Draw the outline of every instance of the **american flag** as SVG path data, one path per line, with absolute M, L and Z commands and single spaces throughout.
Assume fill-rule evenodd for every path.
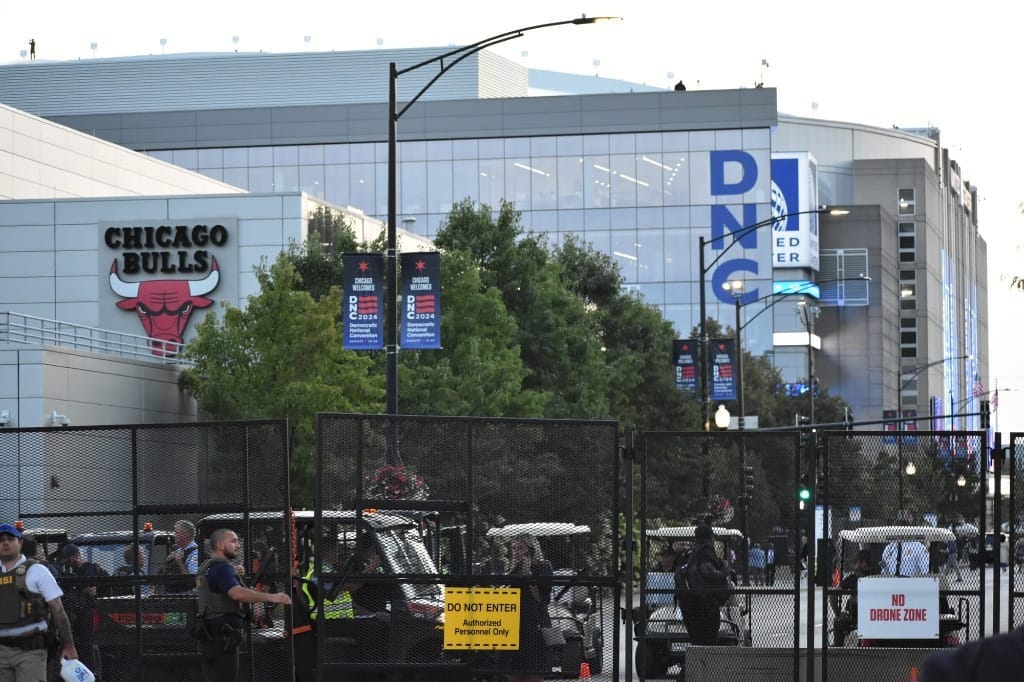
M 995 389 L 990 405 L 990 409 L 991 413 L 995 413 L 998 408 L 998 389 Z
M 984 397 L 987 393 L 979 375 L 975 374 L 973 387 L 972 394 L 973 397 L 978 398 Z

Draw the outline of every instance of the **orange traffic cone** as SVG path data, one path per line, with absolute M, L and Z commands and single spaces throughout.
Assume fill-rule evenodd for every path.
M 591 674 L 589 664 L 588 662 L 582 662 L 580 666 L 579 676 L 579 680 L 591 680 Z
M 911 667 L 909 673 L 909 677 L 908 682 L 919 682 L 919 669 L 916 667 Z

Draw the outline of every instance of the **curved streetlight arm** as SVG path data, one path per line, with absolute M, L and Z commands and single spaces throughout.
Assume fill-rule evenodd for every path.
M 705 431 L 710 431 L 710 398 L 708 389 L 710 366 L 708 359 L 707 309 L 706 290 L 706 275 L 732 247 L 748 234 L 781 218 L 807 214 L 820 214 L 828 212 L 838 215 L 848 212 L 840 209 L 831 209 L 826 205 L 821 205 L 817 209 L 788 213 L 758 222 L 734 232 L 719 235 L 706 240 L 703 235 L 699 235 L 698 264 L 700 283 L 698 294 L 699 298 L 699 330 L 701 353 L 700 372 L 701 428 Z M 733 239 L 708 265 L 705 260 L 705 246 L 724 239 L 727 235 Z
M 398 257 L 397 224 L 397 124 L 402 115 L 444 74 L 464 58 L 487 47 L 519 37 L 528 31 L 549 27 L 572 24 L 590 24 L 600 20 L 621 17 L 589 17 L 584 16 L 574 19 L 540 24 L 498 34 L 466 46 L 457 48 L 402 69 L 393 60 L 389 65 L 388 109 L 387 184 L 387 235 L 383 289 L 385 309 L 384 327 L 386 415 L 395 415 L 399 414 L 397 393 L 398 357 L 398 294 L 397 261 Z M 423 86 L 411 100 L 399 110 L 397 99 L 397 84 L 399 76 L 434 63 L 440 63 L 440 71 Z M 399 463 L 396 430 L 391 429 L 387 451 L 389 463 Z
M 744 227 L 739 230 L 722 234 L 705 240 L 701 237 L 701 249 L 706 246 L 731 236 L 732 241 L 721 250 L 715 259 L 705 266 L 704 272 L 711 270 L 728 251 L 746 236 L 760 228 L 782 219 L 803 215 L 816 214 L 820 215 L 828 213 L 832 210 L 828 205 L 822 205 L 815 209 L 788 213 L 770 217 L 755 224 Z
M 973 355 L 968 354 L 950 357 L 934 361 L 915 369 L 906 381 L 901 384 L 899 392 L 901 396 L 907 385 L 922 373 L 932 367 L 950 362 L 973 359 Z M 901 373 L 901 377 L 906 375 Z
M 860 277 L 848 278 L 838 278 L 805 283 L 801 285 L 801 288 L 791 291 L 767 294 L 743 305 L 748 305 L 769 299 L 774 297 L 774 300 L 745 321 L 740 329 L 744 329 L 760 315 L 770 309 L 790 296 L 807 294 L 813 287 L 818 285 L 852 281 L 871 281 L 870 276 L 865 275 Z
M 620 17 L 604 16 L 598 17 L 588 17 L 584 16 L 578 18 L 529 26 L 498 34 L 471 44 L 457 48 L 443 54 L 430 58 L 408 67 L 394 70 L 391 78 L 396 78 L 402 75 L 434 63 L 440 63 L 440 71 L 433 77 L 398 111 L 394 115 L 394 120 L 398 120 L 432 85 L 448 71 L 469 56 L 489 47 L 521 37 L 526 32 L 544 28 L 571 24 L 576 25 L 589 24 L 604 20 L 622 19 Z
M 973 400 L 986 398 L 991 395 L 996 394 L 1000 392 L 1017 391 L 1017 389 L 1010 387 L 1002 387 L 990 390 L 978 396 L 972 395 L 966 398 L 961 399 L 949 407 L 954 412 Z M 952 416 L 961 416 L 956 414 L 951 415 Z M 968 413 L 969 416 L 975 413 Z

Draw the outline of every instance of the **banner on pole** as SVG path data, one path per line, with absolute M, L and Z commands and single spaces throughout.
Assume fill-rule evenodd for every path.
M 414 252 L 401 254 L 402 276 L 402 302 L 401 347 L 408 349 L 441 349 L 441 287 L 440 254 L 436 252 Z
M 383 292 L 383 256 L 378 253 L 343 254 L 344 277 L 343 282 L 343 315 L 344 319 L 343 348 L 347 350 L 379 350 L 384 347 L 383 334 L 384 309 Z
M 735 368 L 736 364 L 735 347 L 735 339 L 728 338 L 724 339 L 714 339 L 710 341 L 709 355 L 711 373 L 710 382 L 710 399 L 714 401 L 728 401 L 737 399 Z
M 698 384 L 697 371 L 697 361 L 699 353 L 696 340 L 689 339 L 673 341 L 673 352 L 675 375 L 675 387 L 679 390 L 687 390 L 696 393 Z

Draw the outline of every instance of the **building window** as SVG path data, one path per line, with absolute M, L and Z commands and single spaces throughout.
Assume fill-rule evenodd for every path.
M 915 215 L 915 190 L 912 188 L 898 188 L 898 215 Z
M 900 263 L 912 263 L 916 261 L 916 241 L 915 224 L 912 222 L 898 222 L 898 258 Z M 914 190 L 910 190 L 911 194 Z M 901 193 L 905 190 L 900 190 Z
M 916 318 L 909 316 L 900 317 L 900 339 L 901 357 L 916 357 L 918 344 L 917 322 Z
M 869 306 L 870 281 L 861 277 L 868 275 L 868 249 L 857 248 L 855 249 L 838 249 L 822 250 L 819 254 L 819 273 L 818 278 L 821 293 L 820 304 L 824 306 Z

